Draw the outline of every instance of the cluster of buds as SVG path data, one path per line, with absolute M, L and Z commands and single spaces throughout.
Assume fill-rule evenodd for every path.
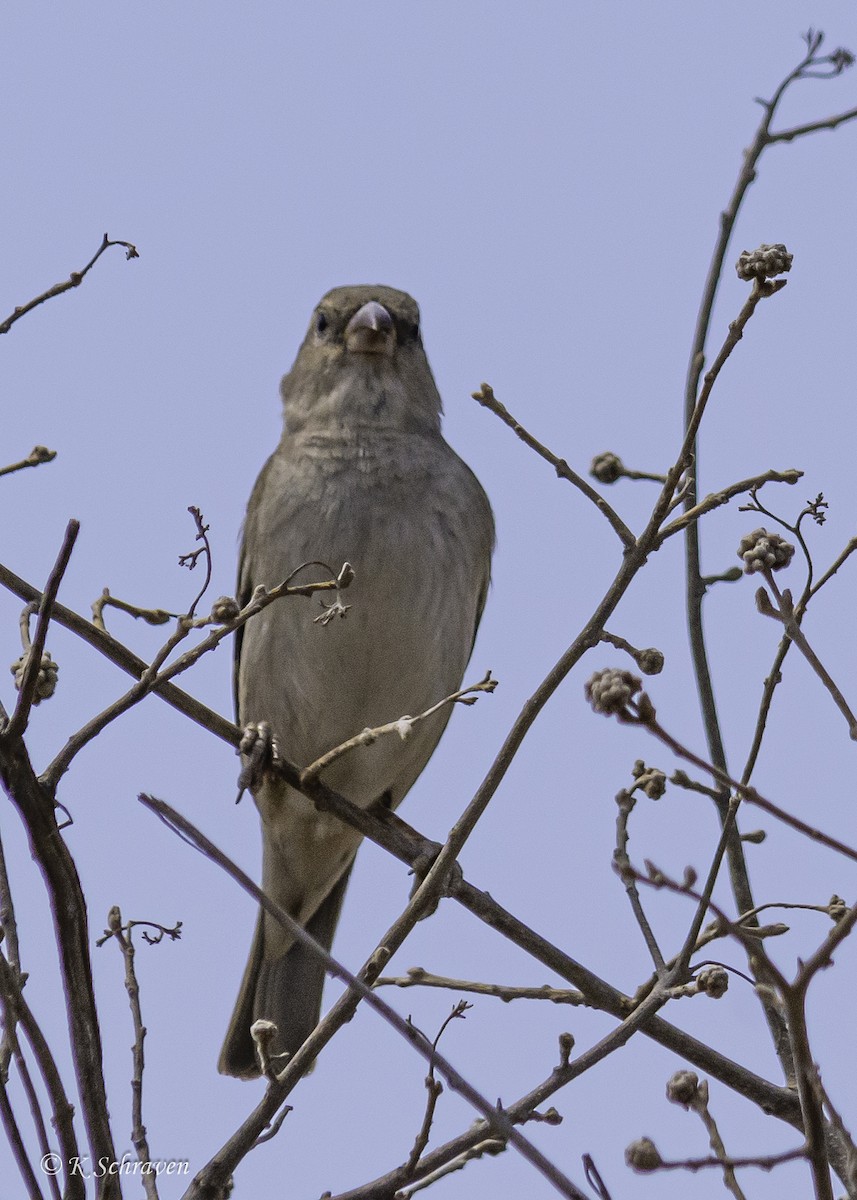
M 594 711 L 606 715 L 617 715 L 625 712 L 628 706 L 642 689 L 642 680 L 625 669 L 605 669 L 595 673 L 585 685 L 585 694 Z
M 37 705 L 43 700 L 50 698 L 54 694 L 57 684 L 58 664 L 53 661 L 49 652 L 45 651 L 42 655 L 32 699 L 32 704 Z M 20 691 L 23 684 L 24 677 L 29 660 L 29 650 L 11 665 L 10 670 L 14 677 L 16 691 Z
M 226 624 L 233 620 L 240 612 L 240 606 L 235 598 L 227 596 L 220 596 L 213 604 L 211 610 L 210 618 L 213 623 L 220 624 Z
M 655 647 L 649 647 L 638 651 L 634 657 L 639 668 L 645 675 L 654 675 L 658 674 L 663 670 L 665 659 L 663 652 Z
M 699 993 L 705 994 L 713 999 L 721 999 L 728 989 L 729 978 L 728 973 L 723 967 L 712 966 L 703 969 L 696 975 L 695 980 Z
M 645 724 L 655 720 L 655 709 L 648 695 L 642 691 L 642 680 L 626 669 L 608 668 L 594 673 L 584 686 L 585 695 L 595 712 L 610 716 L 616 716 L 621 720 Z
M 745 573 L 750 574 L 763 571 L 778 571 L 789 565 L 795 552 L 795 547 L 778 534 L 770 532 L 760 527 L 741 539 L 737 555 L 743 560 Z
M 708 1099 L 708 1085 L 704 1080 L 701 1084 L 696 1072 L 684 1069 L 676 1072 L 669 1080 L 666 1087 L 666 1096 L 669 1101 L 683 1107 L 687 1110 L 706 1107 Z
M 637 760 L 634 765 L 632 773 L 636 781 L 636 785 L 642 790 L 649 799 L 656 800 L 662 798 L 666 790 L 666 777 L 665 773 L 655 768 L 648 768 L 642 760 Z
M 602 484 L 612 484 L 624 475 L 625 469 L 621 460 L 615 453 L 605 452 L 595 457 L 592 461 L 590 468 L 590 474 Z
M 761 244 L 757 250 L 742 252 L 736 264 L 736 269 L 739 279 L 746 281 L 764 281 L 790 271 L 794 256 L 788 252 L 784 244 Z
M 631 1143 L 625 1150 L 625 1163 L 637 1173 L 646 1173 L 654 1171 L 663 1165 L 663 1160 L 654 1142 L 649 1137 L 642 1137 Z

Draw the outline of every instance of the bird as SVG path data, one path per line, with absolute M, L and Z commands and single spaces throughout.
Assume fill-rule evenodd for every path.
M 246 728 L 267 721 L 279 752 L 301 768 L 365 729 L 424 711 L 460 687 L 488 593 L 495 534 L 492 507 L 478 479 L 441 435 L 442 402 L 423 346 L 418 304 L 406 293 L 385 285 L 335 287 L 319 301 L 293 365 L 280 387 L 284 411 L 284 433 L 251 492 L 244 524 L 238 576 L 238 601 L 244 606 L 257 586 L 273 587 L 303 563 L 352 564 L 346 619 L 316 621 L 318 599 L 284 596 L 255 615 L 236 635 L 235 686 L 238 723 Z M 251 788 L 262 824 L 262 889 L 329 951 L 361 835 L 310 801 L 269 770 Z M 218 1064 L 221 1073 L 246 1079 L 260 1075 L 260 1063 L 250 1029 L 261 1018 L 277 1026 L 268 1054 L 292 1056 L 318 1023 L 325 975 L 320 959 L 260 908 L 252 946 Z M 408 738 L 388 737 L 346 752 L 322 772 L 324 782 L 359 806 L 398 806 L 431 757 L 449 717 L 450 705 L 415 727 Z

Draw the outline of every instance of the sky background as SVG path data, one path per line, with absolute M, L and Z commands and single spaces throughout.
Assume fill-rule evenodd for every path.
M 584 4 L 547 0 L 516 7 L 477 2 L 394 5 L 153 3 L 7 7 L 0 19 L 2 315 L 88 262 L 105 232 L 138 245 L 139 261 L 111 250 L 78 289 L 30 313 L 1 341 L 2 462 L 14 462 L 39 442 L 58 450 L 54 463 L 4 479 L 0 560 L 37 586 L 44 584 L 71 516 L 82 529 L 59 599 L 84 615 L 104 587 L 130 602 L 182 610 L 199 586 L 176 562 L 195 545 L 187 505 L 199 505 L 210 525 L 215 558 L 211 598 L 232 591 L 245 498 L 281 430 L 278 391 L 318 298 L 335 284 L 381 282 L 411 291 L 422 307 L 425 344 L 446 406 L 445 434 L 485 484 L 498 520 L 494 584 L 467 679 L 493 669 L 502 686 L 471 709 L 459 709 L 401 815 L 441 841 L 480 782 L 522 705 L 588 617 L 618 566 L 617 540 L 596 511 L 469 396 L 486 379 L 521 422 L 580 471 L 607 448 L 638 469 L 663 470 L 678 448 L 684 374 L 702 283 L 723 208 L 766 97 L 801 56 L 808 26 L 857 51 L 857 13 L 851 3 Z M 145 1112 L 153 1156 L 203 1165 L 254 1104 L 261 1086 L 220 1078 L 214 1068 L 253 930 L 254 903 L 142 809 L 135 796 L 149 790 L 180 809 L 251 873 L 258 872 L 258 825 L 252 804 L 233 805 L 238 764 L 230 749 L 152 697 L 82 752 L 58 792 L 75 821 L 65 832 L 89 896 L 93 938 L 116 903 L 126 918 L 185 923 L 181 942 L 139 949 L 137 964 L 148 1031 Z M 826 525 L 808 530 L 822 570 L 855 532 L 854 428 L 857 124 L 769 151 L 742 214 L 729 260 L 762 242 L 785 242 L 796 258 L 787 288 L 759 310 L 717 386 L 699 452 L 701 492 L 770 469 L 804 469 L 800 485 L 763 493 L 788 519 L 821 490 L 831 505 Z M 608 647 L 589 653 L 536 724 L 461 859 L 468 878 L 615 985 L 631 992 L 649 974 L 645 949 L 611 865 L 617 793 L 638 756 L 670 772 L 676 764 L 643 734 L 591 714 L 582 685 L 596 667 L 628 664 Z M 423 1114 L 425 1067 L 399 1037 L 362 1009 L 290 1099 L 295 1107 L 277 1138 L 244 1161 L 235 1197 L 314 1197 L 356 1186 L 406 1159 Z M 662 1098 L 678 1059 L 640 1038 L 554 1098 L 564 1124 L 525 1131 L 581 1185 L 580 1155 L 591 1152 L 615 1198 L 723 1195 L 717 1175 L 632 1177 L 622 1164 L 625 1145 L 648 1133 L 670 1159 L 707 1153 L 702 1125 Z M 855 839 L 853 745 L 829 697 L 792 653 L 755 781 L 762 791 L 847 841 Z M 444 1035 L 443 1050 L 487 1097 L 512 1101 L 551 1072 L 563 1029 L 585 1050 L 613 1025 L 598 1013 L 483 998 Z M 668 730 L 703 748 L 685 641 L 679 540 L 650 561 L 610 625 L 635 645 L 661 647 L 668 664 L 649 689 Z M 705 613 L 730 762 L 742 764 L 779 630 L 755 612 L 753 580 L 715 588 Z M 392 963 L 510 984 L 560 982 L 447 900 Z M 29 1000 L 61 1057 L 65 1030 L 45 894 L 12 809 L 0 817 L 18 910 Z M 74 730 L 128 687 L 127 677 L 57 627 L 48 644 L 61 669 L 57 697 L 34 712 L 28 744 L 42 768 Z M 769 840 L 748 850 L 758 900 L 819 902 L 855 894 L 853 867 L 750 813 L 743 828 L 767 828 Z M 630 853 L 679 876 L 687 863 L 704 871 L 716 840 L 715 822 L 703 798 L 674 790 L 635 812 Z M 368 845 L 358 858 L 334 952 L 357 967 L 405 903 L 411 882 L 400 865 Z M 678 1001 L 665 1015 L 778 1083 L 780 1074 L 750 988 L 734 978 L 726 999 Z M 850 943 L 811 991 L 815 1053 L 846 1119 L 855 1063 L 850 1035 L 856 950 Z M 117 1149 L 129 1149 L 130 1024 L 117 949 L 93 951 Z M 847 696 L 855 696 L 854 566 L 819 596 L 805 628 Z M 555 1194 L 512 1150 L 466 1169 L 435 1189 L 449 1200 Z M 770 1152 L 796 1145 L 796 1135 L 713 1085 L 713 1107 L 730 1153 Z M 857 71 L 832 82 L 802 82 L 784 102 L 781 127 L 857 106 Z M 703 569 L 730 568 L 740 536 L 761 523 L 732 504 L 704 522 Z M 231 716 L 231 653 L 223 646 L 181 683 L 213 708 Z M 383 996 L 433 1036 L 458 994 L 412 990 Z M 790 972 L 828 930 L 826 917 L 797 913 L 776 957 Z M 676 949 L 691 913 L 680 900 L 644 897 L 668 951 Z M 803 1167 L 745 1176 L 754 1198 L 809 1192 Z M 622 481 L 608 495 L 634 529 L 642 526 L 655 485 Z M 165 634 L 109 613 L 109 629 L 144 657 L 154 654 Z M 728 268 L 715 312 L 714 339 L 721 339 L 747 293 Z M 439 1104 L 435 1144 L 468 1127 L 473 1113 L 448 1093 Z M 0 595 L 2 661 L 18 657 L 18 601 Z M 15 1170 L 0 1147 L 0 1178 Z

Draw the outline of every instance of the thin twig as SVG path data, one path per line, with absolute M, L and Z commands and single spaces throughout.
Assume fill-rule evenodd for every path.
M 37 779 L 22 739 L 0 736 L 0 779 L 26 826 L 32 855 L 39 865 L 46 887 L 53 918 L 68 1020 L 71 1049 L 91 1157 L 95 1161 L 116 1162 L 116 1153 L 110 1125 L 103 1071 L 103 1057 L 98 1014 L 93 988 L 86 903 L 73 859 L 58 829 L 54 797 Z M 119 1200 L 121 1193 L 118 1177 L 109 1174 L 99 1182 L 103 1193 L 98 1200 Z
M 496 397 L 490 385 L 483 383 L 479 391 L 472 393 L 472 397 L 499 417 L 520 439 L 553 467 L 557 475 L 576 486 L 598 509 L 607 520 L 627 549 L 634 545 L 635 539 L 633 534 L 606 500 L 581 476 L 574 471 L 565 460 L 557 456 L 526 430 Z
M 807 39 L 807 52 L 795 68 L 783 79 L 770 100 L 762 102 L 763 115 L 750 146 L 744 153 L 740 170 L 727 206 L 720 215 L 719 230 L 703 289 L 689 356 L 684 401 L 685 427 L 691 430 L 700 394 L 700 384 L 715 303 L 727 254 L 739 213 L 749 188 L 756 179 L 759 161 L 766 147 L 777 141 L 787 141 L 818 128 L 831 128 L 857 115 L 856 109 L 837 117 L 774 134 L 770 128 L 785 92 L 812 67 L 820 43 L 817 36 Z M 702 621 L 702 607 L 706 586 L 702 576 L 699 525 L 692 519 L 685 529 L 686 567 L 686 601 L 691 650 L 710 760 L 720 771 L 727 772 L 728 764 L 714 693 Z M 728 849 L 731 885 L 738 909 L 742 911 L 753 909 L 754 901 L 742 846 L 737 834 L 729 838 Z M 766 1016 L 786 1077 L 792 1070 L 780 1017 L 763 1001 Z M 695 477 L 690 480 L 685 500 L 685 509 L 691 513 L 699 503 Z M 766 705 L 764 700 L 751 759 L 755 761 L 764 728 Z M 721 820 L 726 821 L 728 796 L 725 792 L 718 801 Z M 694 433 L 692 449 L 698 472 L 699 454 Z M 776 685 L 774 680 L 766 693 L 767 705 Z
M 392 722 L 373 728 L 367 729 L 329 750 L 301 771 L 301 780 L 304 785 L 308 784 L 335 761 L 353 749 L 371 745 L 383 736 L 395 733 L 403 740 L 410 736 L 414 727 L 443 709 L 456 703 L 473 704 L 479 693 L 493 693 L 497 686 L 498 681 L 492 677 L 490 670 L 481 681 L 473 685 L 468 685 L 446 697 L 414 717 L 405 715 Z
M 810 645 L 795 615 L 795 610 L 789 593 L 781 593 L 771 571 L 765 570 L 764 575 L 776 601 L 776 609 L 766 605 L 762 610 L 767 615 L 775 616 L 782 624 L 789 638 L 797 647 L 818 676 L 848 723 L 851 740 L 857 740 L 857 720 L 838 687 Z
M 616 822 L 616 844 L 613 857 L 614 867 L 623 883 L 634 915 L 654 965 L 656 974 L 661 980 L 666 974 L 666 965 L 656 938 L 645 913 L 633 876 L 628 870 L 630 863 L 627 847 L 629 842 L 628 823 L 630 815 L 635 805 L 634 797 L 629 791 L 623 790 L 616 797 L 618 810 Z
M 737 1181 L 734 1161 L 729 1158 L 717 1125 L 708 1105 L 708 1084 L 701 1084 L 698 1090 L 701 1094 L 696 1102 L 692 1106 L 700 1118 L 708 1134 L 710 1146 L 717 1159 L 722 1163 L 725 1188 L 732 1193 L 736 1200 L 746 1200 L 744 1193 Z
M 557 662 L 521 710 L 482 783 L 470 803 L 449 834 L 443 849 L 435 861 L 427 879 L 445 878 L 487 807 L 526 735 L 542 709 L 559 685 L 586 651 L 597 644 L 609 619 L 654 546 L 677 485 L 691 458 L 696 430 L 718 375 L 740 340 L 747 323 L 766 292 L 761 286 L 754 286 L 753 292 L 730 327 L 720 352 L 706 378 L 695 413 L 678 455 L 656 502 L 646 528 L 633 546 L 627 550 L 615 578 L 593 613 L 571 645 Z
M 106 632 L 106 626 L 104 621 L 103 612 L 106 607 L 112 607 L 146 623 L 152 626 L 159 626 L 167 623 L 172 619 L 178 619 L 180 614 L 161 609 L 146 609 L 122 600 L 112 595 L 106 586 L 100 595 L 92 604 L 93 623 L 101 630 Z
M 284 1105 L 282 1109 L 266 1129 L 263 1133 L 259 1134 L 254 1143 L 254 1148 L 266 1142 L 274 1139 L 282 1126 L 286 1118 L 293 1109 L 292 1105 Z
M 69 1101 L 55 1060 L 42 1031 L 22 993 L 18 974 L 4 956 L 0 953 L 0 994 L 3 998 L 6 1032 L 14 1051 L 16 1042 L 14 1026 L 19 1023 L 31 1047 L 49 1097 L 52 1112 L 51 1121 L 59 1139 L 60 1155 L 64 1168 L 67 1200 L 83 1200 L 85 1193 L 84 1178 L 75 1176 L 73 1165 L 79 1158 L 79 1150 L 73 1121 L 74 1107 Z M 38 1130 L 42 1155 L 48 1154 L 47 1135 L 33 1085 L 25 1068 L 22 1078 L 29 1097 L 31 1111 Z M 24 1060 L 19 1057 L 19 1068 Z
M 556 1004 L 566 1004 L 577 1007 L 589 1005 L 586 997 L 576 990 L 554 988 L 547 985 L 532 987 L 496 984 L 485 982 L 455 979 L 433 974 L 420 967 L 411 967 L 404 976 L 382 976 L 376 980 L 375 987 L 394 986 L 401 988 L 418 987 L 438 988 L 448 990 L 495 997 L 507 1003 L 518 999 L 543 1000 Z
M 11 1104 L 8 1094 L 5 1073 L 0 1073 L 0 1119 L 7 1137 L 8 1142 L 23 1182 L 27 1190 L 28 1200 L 45 1200 L 41 1190 Z
M 404 1185 L 396 1190 L 393 1200 L 406 1200 L 420 1191 L 426 1190 L 442 1179 L 463 1169 L 471 1162 L 478 1160 L 486 1155 L 495 1156 L 507 1150 L 505 1143 L 498 1139 L 490 1138 L 479 1142 L 474 1146 L 453 1158 L 449 1162 L 422 1176 L 419 1180 Z
M 138 251 L 130 242 L 113 240 L 105 233 L 101 245 L 92 258 L 82 270 L 72 273 L 68 279 L 53 286 L 43 293 L 23 305 L 16 307 L 11 315 L 0 324 L 0 334 L 6 334 L 15 322 L 41 304 L 79 285 L 101 256 L 110 247 L 116 245 L 124 247 L 126 251 L 126 260 L 139 257 Z
M 686 508 L 683 514 L 661 530 L 661 543 L 674 534 L 686 528 L 691 523 L 698 520 L 707 513 L 726 504 L 734 497 L 758 488 L 769 482 L 779 482 L 795 485 L 803 475 L 802 471 L 793 469 L 783 472 L 770 470 L 762 474 L 738 482 L 716 492 L 709 494 L 691 508 Z
M 790 128 L 785 130 L 770 134 L 768 140 L 768 144 L 787 143 L 803 136 L 826 130 L 834 130 L 840 125 L 857 118 L 857 108 L 853 108 L 842 113 L 832 117 Z
M 36 445 L 27 457 L 17 462 L 0 468 L 0 476 L 8 475 L 30 467 L 34 467 L 52 461 L 56 456 L 57 452 L 40 445 Z
M 671 1161 L 661 1160 L 657 1170 L 686 1170 L 694 1173 L 707 1168 L 725 1168 L 738 1169 L 754 1167 L 767 1172 L 780 1165 L 808 1157 L 805 1146 L 795 1149 L 775 1154 L 723 1159 L 716 1156 L 705 1158 Z
M 857 549 L 857 538 L 851 538 L 841 553 L 820 579 L 812 585 L 810 592 L 810 596 L 814 596 L 838 571 L 845 562 Z
M 824 940 L 810 957 L 802 962 L 793 986 L 801 992 L 805 992 L 817 972 L 831 964 L 833 952 L 842 941 L 851 934 L 857 922 L 857 905 L 854 905 L 837 921 Z
M 795 1069 L 795 1076 L 800 1100 L 806 1139 L 806 1152 L 812 1173 L 816 1200 L 834 1200 L 826 1142 L 825 1124 L 821 1101 L 815 1085 L 816 1071 L 810 1046 L 806 1020 L 804 989 L 792 987 L 781 988 L 781 1001 L 785 1011 Z
M 14 1060 L 27 1101 L 42 1162 L 46 1160 L 51 1151 L 44 1115 L 28 1064 L 18 1037 L 17 1026 L 19 1009 L 18 1004 L 21 992 L 12 968 L 0 954 L 0 994 L 3 1002 L 4 1032 L 1 1053 L 4 1060 L 9 1058 Z M 49 1173 L 49 1187 L 54 1200 L 60 1200 L 59 1184 L 55 1174 Z M 8 1067 L 5 1060 L 0 1067 L 0 1072 L 4 1085 L 8 1077 Z M 18 1131 L 17 1121 L 13 1128 Z
M 464 907 L 583 992 L 590 1004 L 620 1018 L 627 1014 L 628 998 L 536 933 L 485 893 L 463 880 L 452 885 L 452 896 Z M 793 1124 L 798 1101 L 790 1092 L 759 1077 L 668 1022 L 657 1017 L 645 1026 L 645 1034 L 729 1086 L 763 1109 Z M 589 623 L 522 710 L 482 787 L 481 796 L 497 787 L 535 716 L 589 644 L 595 644 L 594 632 L 619 601 L 635 571 L 624 564 L 613 585 Z M 314 783 L 309 801 L 320 804 L 412 868 L 424 852 L 424 839 L 392 812 L 376 813 L 358 809 L 318 780 Z M 52 619 L 71 631 L 128 674 L 139 679 L 148 665 L 114 637 L 97 629 L 91 622 L 57 602 Z M 153 693 L 236 749 L 241 739 L 242 730 L 170 682 L 160 681 L 154 686 Z M 24 601 L 39 604 L 42 593 L 0 563 L 0 583 Z M 265 1128 L 280 1106 L 263 1102 L 251 1123 L 250 1143 Z M 241 1131 L 228 1145 L 229 1158 L 217 1160 L 218 1171 L 225 1160 L 225 1180 L 245 1150 L 235 1148 L 241 1141 Z M 292 787 L 299 788 L 299 769 L 281 761 L 276 769 Z M 320 587 L 335 588 L 335 584 L 295 586 L 293 592 L 303 594 Z M 661 518 L 656 510 L 652 523 L 653 531 Z
M 569 1058 L 574 1040 L 568 1035 L 561 1036 L 560 1061 L 548 1077 L 506 1109 L 519 1123 L 532 1118 L 538 1107 L 563 1087 L 593 1068 L 627 1043 L 634 1034 L 666 1000 L 666 995 L 649 996 L 644 1003 L 597 1043 L 574 1059 Z M 471 1152 L 483 1143 L 489 1129 L 485 1121 L 476 1121 L 469 1130 L 425 1155 L 416 1166 L 416 1179 L 427 1180 L 458 1161 L 457 1170 L 471 1160 Z M 371 1200 L 393 1194 L 407 1183 L 404 1164 L 378 1179 L 332 1198 L 332 1200 Z
M 2 930 L 2 939 L 10 964 L 16 975 L 20 975 L 21 967 L 17 925 L 2 840 L 0 837 L 0 930 Z
M 188 555 L 184 555 L 179 558 L 179 563 L 192 570 L 195 566 L 199 556 L 203 557 L 206 567 L 204 580 L 198 593 L 192 602 L 186 615 L 190 621 L 194 618 L 197 607 L 205 594 L 211 582 L 213 567 L 213 557 L 208 537 L 209 525 L 205 524 L 201 510 L 197 506 L 191 505 L 188 510 L 193 518 L 197 529 L 196 540 L 202 542 L 201 550 Z
M 782 667 L 792 644 L 791 640 L 786 633 L 780 641 L 772 666 L 764 681 L 762 698 L 756 721 L 752 743 L 741 777 L 743 783 L 749 783 L 760 751 L 775 691 L 782 678 Z M 810 600 L 826 585 L 857 548 L 857 537 L 850 540 L 838 557 L 818 581 L 806 586 L 794 609 L 795 620 L 800 623 Z
M 688 968 L 692 955 L 699 946 L 699 940 L 702 927 L 720 870 L 734 827 L 738 806 L 737 800 L 730 800 L 729 808 L 721 827 L 720 837 L 697 905 L 697 909 L 677 959 L 677 969 L 680 976 Z
M 612 645 L 630 655 L 642 673 L 649 675 L 659 674 L 662 670 L 664 665 L 664 656 L 662 652 L 654 647 L 639 649 L 630 644 L 626 639 L 605 629 L 601 632 L 600 642 Z
M 414 1171 L 428 1144 L 437 1104 L 443 1091 L 443 1085 L 435 1077 L 434 1064 L 430 1059 L 428 1075 L 425 1080 L 427 1099 L 423 1119 L 405 1167 L 406 1174 L 413 1177 Z M 444 1020 L 432 1044 L 435 1050 L 443 1034 L 452 1020 L 464 1017 L 467 1010 L 472 1006 L 464 1001 L 459 1001 Z
M 270 604 L 286 596 L 308 595 L 316 591 L 339 590 L 344 586 L 340 577 L 315 584 L 293 585 L 289 581 L 308 564 L 301 564 L 284 582 L 269 591 L 262 587 L 256 588 L 246 606 L 232 619 L 216 623 L 217 627 L 195 646 L 166 667 L 165 663 L 178 644 L 186 638 L 192 629 L 212 624 L 212 618 L 180 618 L 175 630 L 150 663 L 129 672 L 138 676 L 138 681 L 124 694 L 74 733 L 42 774 L 42 782 L 54 790 L 76 755 L 108 725 L 153 692 L 162 694 L 173 704 L 179 696 L 183 703 L 175 705 L 196 719 L 203 707 L 176 689 L 167 693 L 166 686 L 172 678 L 192 667 L 200 657 L 214 649 L 227 637 Z M 114 648 L 126 650 L 107 635 L 98 630 L 98 639 L 93 642 L 99 648 L 105 648 L 105 637 Z M 237 746 L 241 738 L 241 732 L 229 722 L 227 739 Z M 223 738 L 225 730 L 209 718 L 204 724 Z M 127 670 L 126 655 L 109 655 Z M 135 667 L 141 661 L 134 658 Z
M 639 721 L 659 740 L 677 755 L 704 771 L 726 788 L 734 789 L 742 799 L 762 809 L 812 840 L 857 862 L 857 850 L 801 820 L 764 797 L 754 788 L 747 786 L 732 778 L 725 772 L 698 756 L 672 736 L 653 717 Z
M 79 521 L 71 520 L 67 526 L 61 548 L 53 569 L 49 577 L 40 603 L 35 634 L 28 652 L 17 703 L 11 718 L 2 733 L 3 737 L 11 742 L 21 737 L 26 730 L 42 660 L 48 628 L 54 603 L 80 528 Z
M 150 796 L 140 795 L 139 799 L 144 805 L 196 846 L 204 855 L 223 869 L 283 927 L 291 938 L 306 946 L 323 961 L 327 973 L 345 983 L 348 989 L 377 1012 L 425 1058 L 434 1065 L 449 1087 L 463 1096 L 485 1118 L 495 1134 L 511 1144 L 563 1195 L 573 1200 L 586 1200 L 585 1195 L 523 1135 L 513 1125 L 504 1110 L 485 1098 L 463 1078 L 447 1059 L 441 1055 L 423 1035 L 391 1008 L 361 979 L 350 972 L 336 960 L 289 914 L 266 895 L 248 876 L 193 825 L 167 804 Z M 427 886 L 423 882 L 411 903 L 415 908 L 420 894 Z M 288 1073 L 290 1062 L 283 1071 Z
M 143 1023 L 139 987 L 134 963 L 135 951 L 132 938 L 133 922 L 123 927 L 120 908 L 114 905 L 108 916 L 108 928 L 119 945 L 123 958 L 125 970 L 125 984 L 132 1016 L 134 1035 L 132 1050 L 133 1070 L 131 1082 L 132 1106 L 132 1141 L 136 1151 L 138 1160 L 144 1167 L 152 1161 L 146 1128 L 143 1119 L 143 1080 L 145 1065 L 144 1043 L 147 1031 Z M 145 1193 L 149 1200 L 158 1200 L 157 1178 L 154 1172 L 143 1170 L 141 1176 Z

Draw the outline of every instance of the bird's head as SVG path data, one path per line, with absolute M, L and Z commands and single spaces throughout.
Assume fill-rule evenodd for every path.
M 281 389 L 289 434 L 304 429 L 323 434 L 366 428 L 437 432 L 442 404 L 422 344 L 418 304 L 406 293 L 380 284 L 339 287 L 327 292 L 316 308 L 291 372 L 283 378 Z

